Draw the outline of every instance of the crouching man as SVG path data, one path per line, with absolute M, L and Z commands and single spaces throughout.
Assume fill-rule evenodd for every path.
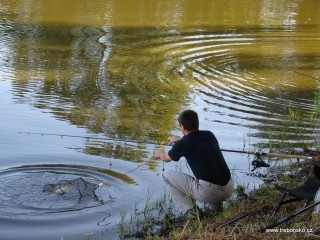
M 222 201 L 230 197 L 233 191 L 233 183 L 231 179 L 230 171 L 226 163 L 221 151 L 217 140 L 213 133 L 209 131 L 199 130 L 199 121 L 197 113 L 192 110 L 187 110 L 179 114 L 178 121 L 183 137 L 174 136 L 168 137 L 168 143 L 173 145 L 171 149 L 167 152 L 163 150 L 156 150 L 154 157 L 164 162 L 177 161 L 184 156 L 195 177 L 189 175 L 184 173 L 172 170 L 165 170 L 162 176 L 166 189 L 170 192 L 174 202 L 180 210 L 181 209 L 185 214 L 181 217 L 189 219 L 193 219 L 197 218 L 198 210 L 194 200 L 202 202 L 213 207 L 222 207 Z

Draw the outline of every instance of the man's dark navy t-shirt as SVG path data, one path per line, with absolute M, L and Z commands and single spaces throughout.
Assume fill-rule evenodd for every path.
M 172 148 L 168 153 L 171 159 L 177 162 L 181 157 L 185 157 L 189 165 L 193 172 L 194 176 L 198 179 L 204 180 L 215 184 L 223 186 L 227 184 L 231 177 L 230 171 L 226 163 L 221 151 L 217 140 L 213 133 L 209 131 L 197 130 L 186 135 L 182 137 L 179 141 L 174 144 Z

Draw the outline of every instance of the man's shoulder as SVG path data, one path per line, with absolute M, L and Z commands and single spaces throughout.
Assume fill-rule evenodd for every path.
M 201 136 L 206 136 L 213 137 L 214 136 L 213 132 L 212 132 L 208 130 L 199 130 L 199 134 L 203 135 Z
M 191 134 L 184 136 L 182 139 L 181 138 L 182 142 L 187 142 L 195 140 L 204 139 L 213 139 L 215 138 L 214 134 L 210 131 L 206 130 L 198 130 L 194 132 L 192 132 Z
M 213 136 L 213 133 L 209 130 L 199 130 L 200 133 L 208 134 L 212 134 Z

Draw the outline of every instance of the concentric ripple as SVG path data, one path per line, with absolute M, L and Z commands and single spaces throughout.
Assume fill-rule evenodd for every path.
M 5 216 L 27 216 L 52 213 L 78 211 L 84 209 L 95 207 L 111 203 L 117 199 L 120 193 L 119 188 L 121 184 L 111 177 L 103 173 L 104 169 L 94 168 L 90 168 L 82 166 L 56 165 L 42 165 L 38 166 L 35 165 L 31 166 L 25 166 L 4 170 L 0 172 L 0 182 L 1 180 L 0 190 L 1 194 L 0 199 L 1 203 L 0 210 L 0 215 Z M 102 182 L 111 182 L 113 183 L 98 188 L 96 191 L 97 198 L 93 197 L 80 199 L 78 195 L 60 194 L 50 194 L 47 192 L 43 192 L 43 188 L 48 184 L 53 184 L 63 180 L 72 180 L 81 177 L 87 182 L 94 184 L 98 184 Z
M 314 109 L 314 98 L 319 88 L 320 72 L 318 67 L 320 60 L 319 55 L 320 39 L 318 35 L 303 26 L 288 30 L 286 26 L 273 26 L 261 28 L 260 27 L 246 28 L 231 29 L 204 29 L 197 31 L 189 31 L 152 32 L 142 38 L 137 35 L 136 38 L 131 36 L 130 48 L 121 44 L 114 50 L 115 66 L 110 60 L 109 65 L 111 71 L 118 66 L 137 66 L 135 72 L 142 72 L 148 69 L 151 75 L 156 76 L 161 88 L 170 89 L 174 101 L 181 99 L 182 85 L 187 85 L 192 91 L 192 95 L 188 93 L 191 104 L 198 104 L 200 109 L 210 119 L 221 124 L 226 128 L 230 125 L 238 126 L 244 129 L 250 128 L 261 131 L 261 135 L 267 134 L 263 128 L 267 125 L 275 129 L 283 119 L 288 107 L 299 109 L 307 119 Z M 127 71 L 121 72 L 124 79 L 133 79 L 132 67 Z M 149 80 L 139 79 L 140 87 L 149 84 Z M 145 93 L 146 98 L 152 98 L 151 94 Z M 159 92 L 156 97 L 154 101 L 159 99 Z M 185 103 L 181 100 L 181 105 Z

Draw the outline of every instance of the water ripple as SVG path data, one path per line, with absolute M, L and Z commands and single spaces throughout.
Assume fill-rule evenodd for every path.
M 272 122 L 276 125 L 283 120 L 283 115 L 288 106 L 304 111 L 308 117 L 314 108 L 313 98 L 318 89 L 318 82 L 316 78 L 312 79 L 314 75 L 319 76 L 319 70 L 312 68 L 315 62 L 320 62 L 316 54 L 305 54 L 306 49 L 315 49 L 315 45 L 319 47 L 318 38 L 307 34 L 303 34 L 299 31 L 284 31 L 280 33 L 278 28 L 274 29 L 270 28 L 267 32 L 256 29 L 252 31 L 248 30 L 241 33 L 192 33 L 167 35 L 147 42 L 145 51 L 153 55 L 163 54 L 166 59 L 174 58 L 180 61 L 179 72 L 181 79 L 197 91 L 204 104 L 201 108 L 216 114 L 222 114 L 230 117 L 226 124 L 238 123 L 238 119 L 244 119 L 247 127 L 259 128 L 259 125 Z M 167 81 L 162 79 L 163 82 L 169 82 L 171 75 L 167 74 Z M 292 39 L 291 43 L 287 44 Z
M 121 184 L 119 181 L 111 181 L 115 179 L 107 175 L 100 173 L 98 168 L 93 171 L 83 166 L 53 165 L 36 165 L 32 166 L 24 166 L 3 170 L 0 173 L 1 184 L 0 189 L 2 193 L 1 198 L 2 205 L 0 209 L 1 216 L 29 217 L 33 215 L 39 216 L 50 213 L 71 212 L 100 206 L 114 202 L 119 197 Z M 85 197 L 80 200 L 78 194 L 67 193 L 61 195 L 51 194 L 42 191 L 47 184 L 54 184 L 62 180 L 72 180 L 80 177 L 90 184 L 98 184 L 102 182 L 113 182 L 110 185 L 99 188 L 95 191 L 98 199 L 93 196 L 89 197 Z M 106 171 L 101 169 L 102 172 Z

